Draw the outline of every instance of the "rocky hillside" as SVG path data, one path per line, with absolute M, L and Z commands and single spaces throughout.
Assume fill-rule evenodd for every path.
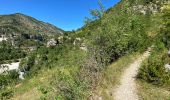
M 11 32 L 14 33 L 20 34 L 22 33 L 29 34 L 33 34 L 50 35 L 59 34 L 63 34 L 63 30 L 60 29 L 48 23 L 43 22 L 33 18 L 29 16 L 23 15 L 25 14 L 15 13 L 17 14 L 5 15 L 1 15 L 0 18 L 0 29 L 1 33 L 7 33 L 7 34 Z
M 14 45 L 16 46 L 23 45 L 27 45 L 27 43 L 32 46 L 37 43 L 34 42 L 46 41 L 49 37 L 50 38 L 54 36 L 63 34 L 64 32 L 63 30 L 56 27 L 55 26 L 48 23 L 43 22 L 29 16 L 23 15 L 25 14 L 15 13 L 17 14 L 5 15 L 1 15 L 0 18 L 0 41 L 4 40 L 9 41 Z M 29 40 L 29 44 L 28 42 Z

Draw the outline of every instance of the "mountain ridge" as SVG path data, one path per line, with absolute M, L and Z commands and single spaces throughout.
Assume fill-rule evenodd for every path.
M 15 27 L 19 27 L 19 28 L 21 27 L 26 29 L 27 30 L 37 31 L 37 32 L 37 33 L 44 34 L 49 34 L 47 35 L 54 34 L 63 34 L 64 30 L 61 29 L 51 24 L 46 22 L 40 21 L 30 16 L 20 13 L 13 13 L 15 14 L 1 15 L 0 16 L 0 28 L 5 26 L 12 25 L 10 26 L 15 25 Z M 37 30 L 41 30 L 43 32 L 40 32 Z M 29 32 L 32 33 L 34 32 Z M 10 28 L 9 26 L 8 28 Z
M 23 46 L 27 45 L 28 47 L 33 46 L 34 46 L 37 44 L 46 44 L 47 41 L 52 38 L 56 36 L 58 36 L 63 35 L 65 31 L 53 25 L 46 22 L 40 21 L 30 16 L 28 16 L 24 14 L 18 13 L 14 13 L 16 14 L 0 15 L 0 38 L 1 42 L 3 40 L 10 42 L 12 45 L 17 46 Z

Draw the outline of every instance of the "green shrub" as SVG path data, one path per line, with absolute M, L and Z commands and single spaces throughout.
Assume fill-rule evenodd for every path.
M 9 60 L 19 59 L 25 57 L 26 55 L 27 54 L 20 49 L 21 48 L 16 48 L 12 46 L 7 42 L 5 41 L 6 42 L 1 42 L 0 45 L 0 62 L 4 61 Z
M 166 71 L 164 65 L 165 67 L 165 64 L 169 63 L 168 61 L 169 59 L 167 54 L 167 50 L 164 45 L 163 43 L 158 43 L 156 47 L 154 47 L 150 57 L 143 63 L 139 71 L 138 78 L 139 78 L 153 84 L 160 85 L 168 84 L 170 81 L 170 73 Z
M 1 100 L 5 100 L 9 99 L 13 96 L 14 92 L 12 88 L 14 87 L 12 86 L 15 86 L 19 81 L 19 76 L 17 71 L 15 70 L 7 72 L 5 75 L 0 75 L 0 91 L 1 89 L 0 94 L 0 98 Z
M 14 94 L 15 93 L 11 90 L 7 90 L 3 91 L 1 94 L 0 92 L 0 96 L 1 100 L 6 100 L 11 98 Z
M 51 83 L 53 87 L 55 87 L 58 92 L 57 91 L 56 98 L 60 99 L 58 98 L 63 98 L 65 100 L 84 100 L 82 99 L 87 97 L 87 93 L 88 93 L 87 91 L 88 87 L 87 89 L 87 84 L 85 84 L 85 83 L 78 80 L 77 79 L 73 73 L 71 72 L 72 73 L 65 71 L 66 72 L 60 71 L 59 72 L 55 79 L 57 80 L 53 80 Z
M 5 75 L 0 75 L 0 89 L 5 89 L 8 85 L 17 83 L 18 81 L 18 76 L 19 78 L 18 72 L 14 70 L 15 71 L 10 71 Z

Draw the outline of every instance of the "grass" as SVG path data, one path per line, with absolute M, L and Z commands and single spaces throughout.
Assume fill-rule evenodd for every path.
M 107 69 L 102 72 L 101 76 L 102 76 L 96 90 L 92 94 L 96 95 L 94 97 L 102 97 L 103 100 L 111 100 L 115 99 L 113 97 L 114 90 L 119 83 L 120 77 L 123 73 L 122 73 L 130 64 L 134 62 L 136 58 L 138 58 L 140 54 L 138 53 L 135 53 L 124 56 L 109 66 L 108 67 Z M 52 77 L 57 74 L 58 70 L 69 71 L 74 71 L 79 70 L 75 68 L 77 67 L 64 68 L 58 67 L 53 68 L 55 69 L 49 70 L 42 70 L 38 76 L 36 76 L 28 80 L 23 81 L 22 83 L 16 86 L 15 91 L 14 97 L 11 99 L 16 100 L 23 100 L 21 99 L 28 100 L 39 100 L 42 95 L 44 95 L 37 89 L 41 86 L 48 86 L 49 83 Z M 169 93 L 166 89 L 154 86 L 142 81 L 138 80 L 137 79 L 138 89 L 138 94 L 140 98 L 140 100 L 170 100 L 170 91 Z
M 39 90 L 38 92 L 38 87 L 45 85 L 48 85 L 53 75 L 57 72 L 58 68 L 54 68 L 51 70 L 43 70 L 36 76 L 30 79 L 27 79 L 22 82 L 19 84 L 15 86 L 14 90 L 15 92 L 14 91 L 14 95 L 13 99 L 16 100 L 23 100 L 21 99 L 28 100 L 36 100 L 40 99 L 40 98 L 42 94 L 41 94 Z
M 120 77 L 123 71 L 134 61 L 135 61 L 136 58 L 139 57 L 139 53 L 135 53 L 133 54 L 127 55 L 121 58 L 109 66 L 108 67 L 104 72 L 103 70 L 103 75 L 101 76 L 103 76 L 100 83 L 99 83 L 96 92 L 95 90 L 95 95 L 100 96 L 98 97 L 102 97 L 102 99 L 107 100 L 113 100 L 113 93 L 116 86 L 120 83 L 119 80 L 120 82 Z
M 139 100 L 170 100 L 170 90 L 169 92 L 166 88 L 160 87 L 146 83 L 146 82 L 139 80 L 137 80 L 138 86 L 138 90 Z
M 74 75 L 79 69 L 79 67 L 75 65 L 77 65 L 77 63 L 81 64 L 81 61 L 80 63 L 78 62 L 80 57 L 84 57 L 86 55 L 84 55 L 85 53 L 79 50 L 73 51 L 71 50 L 70 52 L 65 54 L 64 57 L 63 57 L 56 62 L 51 63 L 49 66 L 53 66 L 52 69 L 47 69 L 49 68 L 43 67 L 47 65 L 43 65 L 42 64 L 42 69 L 40 70 L 38 70 L 38 75 L 36 75 L 30 78 L 27 78 L 15 86 L 12 86 L 14 91 L 14 95 L 12 99 L 17 100 L 36 100 L 40 99 L 44 95 L 40 89 L 39 89 L 40 87 L 44 88 L 44 86 L 50 87 L 52 81 L 58 81 L 59 72 L 63 72 L 65 74 L 69 74 L 71 78 L 73 73 Z M 51 91 L 48 92 L 51 93 Z M 56 96 L 56 95 L 57 94 L 53 95 Z
M 38 100 L 43 96 L 44 96 L 39 89 L 39 87 L 49 86 L 51 81 L 53 80 L 54 76 L 56 76 L 57 75 L 59 70 L 62 71 L 66 72 L 64 73 L 74 72 L 72 71 L 76 72 L 78 69 L 78 67 L 72 66 L 68 67 L 55 67 L 52 69 L 47 70 L 43 70 L 36 76 L 30 79 L 27 79 L 25 80 L 19 84 L 15 86 L 14 91 L 15 91 L 14 93 L 14 97 L 11 99 L 16 100 Z
M 52 73 L 53 73 L 55 72 L 51 70 L 47 70 L 43 72 L 37 76 L 34 77 L 30 79 L 27 79 L 22 82 L 15 87 L 17 88 L 14 88 L 14 95 L 13 99 L 16 100 L 21 99 L 28 100 L 32 99 L 30 100 L 35 100 L 40 99 L 38 98 L 42 95 L 41 94 L 38 90 L 37 88 L 42 85 L 44 84 L 48 84 L 48 80 L 52 77 Z

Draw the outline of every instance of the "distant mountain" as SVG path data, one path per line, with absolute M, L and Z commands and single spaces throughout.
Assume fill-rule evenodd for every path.
M 25 45 L 29 46 L 33 46 L 38 43 L 41 42 L 41 43 L 45 43 L 48 39 L 53 37 L 56 36 L 62 35 L 65 32 L 62 29 L 58 28 L 55 26 L 48 23 L 43 22 L 29 16 L 23 14 L 17 13 L 16 14 L 4 15 L 0 15 L 0 41 L 5 40 L 10 42 L 14 45 L 17 46 L 21 46 Z
M 11 32 L 14 33 L 19 33 L 17 34 L 22 33 L 33 34 L 50 35 L 59 34 L 63 34 L 64 31 L 63 30 L 56 27 L 48 23 L 43 22 L 31 17 L 23 14 L 17 13 L 16 14 L 6 15 L 1 15 L 0 18 L 0 33 L 7 33 L 7 34 Z

